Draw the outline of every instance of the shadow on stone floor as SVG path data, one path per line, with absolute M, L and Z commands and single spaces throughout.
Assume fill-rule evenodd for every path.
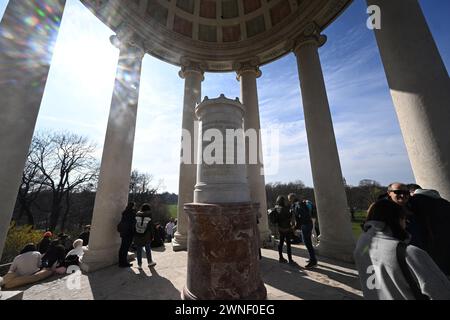
M 348 299 L 357 300 L 362 299 L 362 297 L 354 293 L 335 286 L 329 281 L 323 278 L 321 282 L 309 278 L 305 271 L 304 272 L 300 266 L 293 266 L 286 264 L 280 264 L 277 260 L 264 257 L 261 261 L 261 270 L 264 283 L 283 292 L 280 296 L 282 297 L 287 294 L 306 300 L 333 300 Z
M 180 291 L 173 285 L 171 281 L 161 276 L 155 268 L 144 267 L 142 270 L 136 268 L 122 269 L 118 269 L 113 277 L 104 272 L 95 272 L 87 276 L 94 300 L 102 300 L 106 299 L 111 300 L 156 300 L 160 299 L 171 300 L 179 300 L 181 295 Z
M 269 285 L 279 290 L 302 299 L 362 299 L 362 297 L 349 290 L 360 291 L 360 285 L 356 270 L 353 274 L 354 265 L 348 263 L 335 261 L 318 255 L 319 263 L 317 267 L 307 271 L 302 267 L 304 260 L 300 262 L 298 258 L 308 259 L 309 255 L 305 248 L 297 246 L 292 246 L 293 260 L 301 264 L 294 266 L 287 264 L 280 264 L 275 258 L 265 257 L 261 260 L 261 269 L 264 282 Z M 352 288 L 348 290 L 336 287 L 336 283 Z M 284 247 L 284 256 L 286 256 L 286 247 Z M 273 251 L 277 252 L 277 249 L 268 249 Z M 348 268 L 348 271 L 339 268 Z

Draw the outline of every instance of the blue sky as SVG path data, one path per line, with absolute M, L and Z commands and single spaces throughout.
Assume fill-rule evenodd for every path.
M 385 184 L 394 181 L 412 182 L 414 179 L 391 99 L 373 31 L 366 29 L 366 3 L 362 0 L 355 0 L 345 13 L 324 32 L 328 37 L 328 43 L 320 49 L 320 53 L 335 130 L 343 174 L 349 184 L 356 184 L 362 179 L 373 179 Z M 54 53 L 49 76 L 38 119 L 37 129 L 67 130 L 87 136 L 98 144 L 97 155 L 100 160 L 114 82 L 118 52 L 108 41 L 112 31 L 100 22 L 78 0 L 68 0 Z M 168 64 L 146 55 L 143 64 L 133 164 L 134 168 L 153 175 L 155 183 L 163 179 L 163 190 L 178 193 L 179 157 L 183 92 L 183 80 L 178 77 L 179 68 Z M 290 54 L 261 68 L 263 75 L 258 81 L 258 87 L 262 127 L 280 129 L 280 159 L 278 173 L 266 176 L 266 182 L 301 180 L 312 187 L 312 180 L 296 63 L 294 55 Z M 448 71 L 450 65 L 450 0 L 421 0 L 421 5 Z M 213 74 L 207 72 L 202 89 L 202 96 L 216 97 L 223 93 L 228 97 L 239 97 L 240 88 L 234 73 Z M 0 0 L 0 16 L 9 1 Z

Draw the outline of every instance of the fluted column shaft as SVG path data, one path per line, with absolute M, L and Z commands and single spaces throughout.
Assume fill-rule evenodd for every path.
M 318 51 L 318 46 L 324 43 L 324 36 L 312 35 L 300 39 L 294 51 L 297 57 L 298 68 L 302 95 L 306 130 L 313 178 L 315 198 L 320 226 L 321 235 L 319 249 L 319 254 L 347 261 L 353 261 L 354 242 L 344 185 L 328 100 L 319 56 Z
M 57 37 L 65 4 L 65 0 L 52 1 L 44 6 L 32 1 L 9 1 L 0 25 L 0 186 L 0 257 L 2 252 L 13 212 L 22 175 L 33 134 L 48 75 L 53 52 L 54 42 Z M 30 20 L 37 21 L 37 25 L 32 25 L 26 22 Z M 41 14 L 37 13 L 37 8 Z
M 182 129 L 183 131 L 179 180 L 178 206 L 177 217 L 177 229 L 172 242 L 174 252 L 187 249 L 187 237 L 188 223 L 187 216 L 184 211 L 184 203 L 193 203 L 194 189 L 196 182 L 197 164 L 196 166 L 197 145 L 198 125 L 196 125 L 195 107 L 201 100 L 201 83 L 204 79 L 203 72 L 200 66 L 190 62 L 188 65 L 183 67 L 179 74 L 185 81 L 183 108 Z
M 416 181 L 421 187 L 438 190 L 445 199 L 450 200 L 450 136 L 449 132 L 450 114 L 450 79 L 419 4 L 417 0 L 369 0 L 367 4 L 379 6 L 381 11 L 381 29 L 375 30 L 375 34 L 395 108 Z
M 246 111 L 244 119 L 244 131 L 250 130 L 256 133 L 257 141 L 248 140 L 246 144 L 246 151 L 247 171 L 251 200 L 254 203 L 259 203 L 259 208 L 258 212 L 260 237 L 263 243 L 269 239 L 270 233 L 267 216 L 267 201 L 266 196 L 262 146 L 261 139 L 261 132 L 257 85 L 257 78 L 261 76 L 261 72 L 258 67 L 249 65 L 242 65 L 237 71 L 237 77 L 241 85 L 241 99 Z M 251 160 L 250 153 L 255 153 L 256 150 L 256 163 L 250 163 Z
M 116 227 L 121 218 L 121 214 L 127 205 L 129 193 L 129 187 L 131 172 L 139 92 L 141 70 L 144 51 L 139 47 L 127 42 L 121 43 L 114 35 L 111 41 L 119 47 L 120 53 L 114 90 L 111 105 L 102 157 L 98 187 L 94 207 L 89 246 L 89 250 L 83 259 L 85 271 L 92 271 L 114 263 L 118 260 L 118 251 L 120 240 Z

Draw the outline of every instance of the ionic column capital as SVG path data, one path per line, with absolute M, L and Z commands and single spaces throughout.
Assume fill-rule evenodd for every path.
M 183 57 L 180 61 L 181 67 L 181 69 L 179 73 L 180 78 L 185 79 L 189 73 L 193 73 L 200 74 L 201 76 L 201 81 L 205 80 L 204 79 L 204 73 L 205 67 L 203 63 L 196 61 L 191 60 Z
M 303 46 L 312 44 L 318 47 L 322 46 L 326 43 L 327 39 L 328 38 L 320 33 L 320 29 L 316 24 L 312 22 L 306 27 L 301 35 L 295 39 L 294 43 L 293 50 L 295 54 L 298 54 L 298 52 Z
M 134 54 L 136 58 L 143 59 L 144 55 L 145 55 L 144 42 L 140 37 L 134 34 L 124 37 L 117 35 L 112 35 L 110 38 L 110 42 L 117 48 L 122 52 L 126 52 L 130 51 Z
M 263 74 L 259 68 L 259 60 L 257 59 L 253 59 L 249 61 L 239 62 L 234 63 L 233 67 L 237 74 L 237 80 L 240 81 L 241 76 L 245 73 L 250 72 L 255 74 L 257 79 L 258 78 Z

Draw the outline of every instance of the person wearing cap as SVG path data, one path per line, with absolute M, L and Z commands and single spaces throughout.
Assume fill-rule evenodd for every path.
M 50 231 L 48 231 L 44 233 L 43 238 L 39 243 L 38 246 L 38 250 L 41 254 L 45 254 L 47 252 L 51 242 L 52 234 Z

